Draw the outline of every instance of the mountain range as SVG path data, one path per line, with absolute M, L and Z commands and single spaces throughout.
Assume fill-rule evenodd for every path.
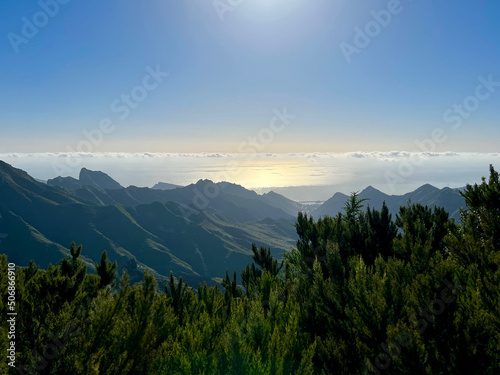
M 101 173 L 86 170 L 79 174 L 81 179 L 57 178 L 44 184 L 33 179 L 28 174 L 0 161 L 0 232 L 5 234 L 0 245 L 0 253 L 6 253 L 11 261 L 21 266 L 26 265 L 32 259 L 43 268 L 66 257 L 72 241 L 83 245 L 82 258 L 90 267 L 99 260 L 103 250 L 107 250 L 110 259 L 116 260 L 121 268 L 127 268 L 130 274 L 141 274 L 146 269 L 160 279 L 168 276 L 171 270 L 193 283 L 224 275 L 226 269 L 241 271 L 251 259 L 251 244 L 269 247 L 276 256 L 295 244 L 295 232 L 293 226 L 294 215 L 286 213 L 292 209 L 286 205 L 286 197 L 276 203 L 272 195 L 263 197 L 238 185 L 228 184 L 223 186 L 207 180 L 201 180 L 186 187 L 163 191 L 131 186 L 126 188 L 104 189 L 109 186 L 116 187 L 111 178 Z M 81 176 L 86 176 L 89 185 L 84 185 Z M 219 189 L 219 193 L 214 196 L 213 189 Z M 56 186 L 58 182 L 67 187 Z M 296 205 L 290 201 L 289 206 Z
M 425 206 L 433 207 L 437 206 L 444 207 L 451 217 L 458 221 L 460 218 L 460 208 L 465 208 L 464 200 L 460 193 L 460 189 L 454 189 L 446 187 L 441 190 L 429 184 L 425 184 L 414 191 L 403 195 L 388 195 L 370 186 L 359 193 L 359 198 L 367 200 L 362 204 L 376 209 L 380 209 L 384 201 L 393 215 L 399 212 L 399 207 L 407 205 L 409 203 L 419 203 Z M 331 198 L 318 207 L 309 212 L 315 219 L 325 215 L 334 216 L 343 211 L 344 204 L 349 198 L 349 196 L 341 193 L 335 193 Z
M 25 172 L 0 161 L 0 253 L 6 253 L 11 261 L 21 266 L 27 265 L 32 259 L 43 268 L 69 255 L 69 246 L 73 241 L 83 245 L 82 259 L 91 269 L 100 258 L 102 251 L 106 250 L 110 259 L 118 262 L 120 270 L 127 269 L 132 279 L 139 279 L 146 269 L 160 280 L 165 280 L 171 270 L 193 285 L 222 276 L 226 271 L 241 270 L 251 261 L 251 245 L 270 247 L 275 256 L 281 257 L 283 252 L 294 246 L 297 238 L 293 225 L 299 211 L 307 212 L 315 218 L 340 212 L 349 196 L 338 193 L 318 207 L 311 209 L 272 191 L 262 195 L 235 184 L 202 180 L 184 187 L 161 183 L 152 188 L 130 186 L 125 188 L 105 173 L 82 168 L 78 179 L 67 177 L 58 177 L 43 183 L 35 180 Z M 442 206 L 458 219 L 458 209 L 465 204 L 457 189 L 439 189 L 429 185 L 425 185 L 415 191 L 401 196 L 389 196 L 369 186 L 358 195 L 369 200 L 364 204 L 379 209 L 384 200 L 393 214 L 408 202 Z

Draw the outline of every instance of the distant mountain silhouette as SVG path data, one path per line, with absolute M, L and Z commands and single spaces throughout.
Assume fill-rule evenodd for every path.
M 81 182 L 79 180 L 72 177 L 63 177 L 59 176 L 55 178 L 47 180 L 47 184 L 50 186 L 57 186 L 65 188 L 65 189 L 74 190 L 81 188 L 83 186 Z
M 465 207 L 465 203 L 463 198 L 460 194 L 460 189 L 455 189 L 447 188 L 439 189 L 429 184 L 425 184 L 414 191 L 403 195 L 388 195 L 370 186 L 358 194 L 361 199 L 369 199 L 363 203 L 365 207 L 368 206 L 380 210 L 384 201 L 393 215 L 398 214 L 400 206 L 407 205 L 411 200 L 411 203 L 418 203 L 432 207 L 438 206 L 443 207 L 449 212 L 450 216 L 456 220 L 460 219 L 459 209 Z M 334 196 L 309 213 L 316 219 L 325 215 L 334 216 L 343 211 L 346 202 L 350 197 L 341 193 L 336 193 Z
M 90 186 L 85 186 L 74 191 L 75 195 L 83 199 L 98 205 L 106 205 L 119 204 L 129 206 L 134 206 L 142 204 L 149 204 L 155 202 L 174 202 L 197 209 L 213 209 L 223 214 L 226 218 L 239 222 L 247 222 L 259 220 L 269 217 L 275 219 L 283 218 L 292 219 L 296 217 L 298 212 L 304 209 L 301 205 L 277 194 L 273 195 L 274 199 L 267 195 L 262 196 L 239 185 L 228 183 L 215 183 L 209 180 L 199 180 L 198 182 L 187 186 L 169 190 L 161 190 L 131 186 L 121 189 L 107 190 L 97 189 Z M 283 204 L 277 204 L 279 199 Z
M 60 176 L 53 179 L 49 179 L 47 182 L 48 185 L 53 186 L 57 186 L 65 188 L 65 189 L 74 190 L 81 188 L 85 186 L 90 186 L 97 189 L 106 190 L 110 190 L 123 189 L 123 186 L 122 186 L 108 175 L 100 171 L 92 171 L 85 168 L 82 168 L 80 172 L 78 180 L 74 178 L 70 177 L 62 177 Z
M 180 185 L 171 184 L 169 183 L 159 182 L 153 186 L 152 189 L 159 190 L 171 190 L 173 189 L 183 187 Z

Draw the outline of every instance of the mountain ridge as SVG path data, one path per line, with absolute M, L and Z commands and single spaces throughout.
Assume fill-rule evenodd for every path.
M 79 180 L 72 177 L 63 177 L 59 176 L 55 178 L 47 180 L 47 185 L 52 186 L 58 186 L 70 190 L 76 190 L 83 187 L 88 186 L 103 190 L 113 190 L 122 189 L 123 187 L 116 181 L 107 174 L 101 171 L 93 171 L 86 168 L 82 168 L 79 173 Z
M 152 189 L 159 190 L 171 190 L 177 188 L 183 187 L 184 186 L 169 183 L 161 182 L 157 182 L 152 188 Z
M 460 218 L 460 208 L 465 208 L 465 202 L 463 198 L 460 194 L 460 189 L 453 189 L 447 187 L 440 189 L 430 184 L 424 184 L 413 191 L 400 195 L 388 195 L 370 185 L 358 194 L 360 199 L 365 199 L 367 200 L 363 203 L 365 207 L 369 206 L 378 210 L 380 210 L 384 201 L 393 215 L 399 213 L 399 207 L 407 205 L 409 202 L 414 203 L 418 203 L 432 207 L 439 206 L 444 207 L 449 213 L 451 218 L 454 218 L 457 222 Z M 342 211 L 346 201 L 350 197 L 342 193 L 337 192 L 329 199 L 309 213 L 316 219 L 326 215 L 335 216 Z
M 103 190 L 88 186 L 75 191 L 39 183 L 23 171 L 2 162 L 0 166 L 0 233 L 7 234 L 0 244 L 0 252 L 7 254 L 12 261 L 21 266 L 27 266 L 31 258 L 42 267 L 57 263 L 68 255 L 68 249 L 71 242 L 83 245 L 87 266 L 92 267 L 99 259 L 103 250 L 107 250 L 110 259 L 118 262 L 120 269 L 135 263 L 140 270 L 148 270 L 161 279 L 167 279 L 171 270 L 192 279 L 209 281 L 215 276 L 223 276 L 226 270 L 242 270 L 251 260 L 251 243 L 269 247 L 277 255 L 294 244 L 293 217 L 280 212 L 280 220 L 273 224 L 228 218 L 216 206 L 199 209 L 189 200 L 193 193 L 185 190 L 184 203 L 169 201 L 144 203 L 136 201 L 134 205 L 112 204 L 93 202 L 90 196 L 84 198 L 78 191 L 85 191 L 100 199 L 109 197 L 108 192 L 120 193 L 124 196 L 135 189 L 141 192 L 141 188 Z M 226 196 L 222 194 L 217 199 L 221 208 L 225 202 L 236 211 L 247 212 L 244 207 L 248 202 L 244 198 L 241 204 L 231 193 Z M 129 273 L 143 273 L 129 269 Z M 206 186 L 207 181 L 198 187 Z
M 22 266 L 32 259 L 43 267 L 67 257 L 69 244 L 73 241 L 84 246 L 83 258 L 90 269 L 99 261 L 102 250 L 107 250 L 110 259 L 118 262 L 119 267 L 138 277 L 146 270 L 165 281 L 171 270 L 187 279 L 210 282 L 211 278 L 223 276 L 226 270 L 242 270 L 251 260 L 251 244 L 268 247 L 276 257 L 281 257 L 284 251 L 294 246 L 297 236 L 294 225 L 298 212 L 307 212 L 308 207 L 271 191 L 261 195 L 240 185 L 224 182 L 215 183 L 204 178 L 190 185 L 168 190 L 161 190 L 132 186 L 106 190 L 99 184 L 79 186 L 79 180 L 64 177 L 53 179 L 55 186 L 38 182 L 22 170 L 0 161 L 0 251 L 9 255 L 13 261 Z M 379 210 L 385 200 L 393 216 L 399 212 L 399 206 L 410 202 L 433 206 L 443 206 L 454 218 L 458 218 L 459 209 L 465 205 L 458 189 L 440 189 L 427 184 L 409 193 L 397 196 L 385 194 L 370 185 L 359 193 L 359 197 L 369 199 L 363 204 Z M 308 213 L 316 219 L 327 214 L 333 216 L 341 212 L 350 196 L 337 192 L 319 207 L 311 209 Z M 100 183 L 111 181 L 99 173 L 95 173 Z M 67 189 L 56 184 L 60 182 L 70 184 L 77 189 Z

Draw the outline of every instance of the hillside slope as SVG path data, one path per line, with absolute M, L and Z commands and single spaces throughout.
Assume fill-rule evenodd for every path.
M 248 221 L 244 223 L 224 216 L 219 210 L 208 207 L 203 210 L 196 209 L 184 196 L 185 206 L 175 202 L 154 202 L 146 204 L 135 201 L 133 206 L 92 202 L 91 196 L 86 197 L 73 191 L 41 184 L 22 171 L 1 162 L 0 167 L 0 233 L 6 234 L 0 243 L 0 253 L 6 253 L 12 261 L 20 265 L 27 265 L 31 259 L 45 267 L 50 263 L 56 263 L 67 254 L 70 242 L 74 241 L 84 247 L 83 255 L 89 265 L 98 261 L 103 250 L 107 250 L 111 260 L 117 260 L 120 266 L 130 264 L 133 259 L 141 270 L 147 269 L 157 275 L 168 276 L 171 270 L 180 275 L 209 279 L 216 276 L 223 276 L 226 270 L 242 270 L 250 260 L 252 242 L 271 247 L 276 254 L 294 245 L 293 219 L 288 215 L 275 225 Z M 221 194 L 215 201 L 227 211 L 234 210 L 234 217 L 240 210 L 245 220 L 253 219 L 252 213 L 258 211 L 259 207 L 249 207 L 254 203 Z M 91 187 L 83 189 L 96 197 L 107 198 L 109 192 L 121 192 L 123 201 L 127 195 L 124 189 L 102 191 Z M 285 216 L 277 208 L 275 217 Z

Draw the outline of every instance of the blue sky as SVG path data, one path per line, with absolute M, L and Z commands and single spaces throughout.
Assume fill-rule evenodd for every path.
M 152 0 L 114 1 L 42 0 L 49 8 L 36 1 L 3 0 L 0 5 L 0 152 L 58 152 L 74 150 L 85 137 L 82 131 L 97 132 L 102 119 L 111 119 L 113 129 L 93 144 L 92 152 L 237 152 L 240 144 L 268 127 L 277 110 L 285 109 L 296 117 L 263 148 L 263 152 L 419 151 L 414 141 L 429 138 L 435 128 L 442 128 L 447 140 L 436 145 L 435 151 L 499 152 L 500 87 L 481 89 L 489 98 L 469 102 L 474 108 L 456 129 L 442 118 L 446 111 L 474 96 L 481 77 L 500 83 L 500 3 L 486 0 L 398 1 L 266 0 L 233 0 L 234 8 L 224 0 L 188 0 L 176 1 Z M 122 119 L 111 109 L 112 103 L 131 93 L 149 74 L 148 67 L 170 73 L 154 89 L 145 91 L 146 97 Z M 356 27 L 363 31 L 374 21 L 373 12 L 391 8 L 398 9 L 363 49 L 355 46 Z M 43 8 L 52 9 L 55 14 L 29 39 L 22 31 L 26 21 L 44 24 Z M 340 46 L 343 42 L 358 49 L 349 64 Z M 228 11 L 220 18 L 215 6 L 223 3 Z

